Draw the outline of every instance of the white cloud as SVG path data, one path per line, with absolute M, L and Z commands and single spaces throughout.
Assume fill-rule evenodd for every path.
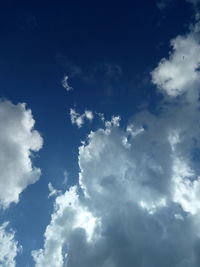
M 85 233 L 86 233 L 88 242 L 91 242 L 97 219 L 95 218 L 89 210 L 80 203 L 79 198 L 76 187 L 71 187 L 69 191 L 62 195 L 57 197 L 55 202 L 54 213 L 52 216 L 50 225 L 47 228 L 45 234 L 45 249 L 32 252 L 33 257 L 36 262 L 36 267 L 43 267 L 45 266 L 52 267 L 50 266 L 57 267 L 63 266 L 64 262 L 66 262 L 70 247 L 67 246 L 66 241 L 70 238 L 71 232 L 80 229 L 84 229 Z
M 199 109 L 190 101 L 186 106 L 183 100 L 180 103 L 165 107 L 159 117 L 145 111 L 138 113 L 123 131 L 119 126 L 120 117 L 113 117 L 110 122 L 105 122 L 105 128 L 90 133 L 86 141 L 79 149 L 79 165 L 80 169 L 79 182 L 82 193 L 73 187 L 57 198 L 55 202 L 55 209 L 50 223 L 46 229 L 44 248 L 33 252 L 34 259 L 37 267 L 46 266 L 55 266 L 60 267 L 64 266 L 73 267 L 77 266 L 116 267 L 137 265 L 139 267 L 175 266 L 180 267 L 195 267 L 199 265 L 198 250 L 194 250 L 200 240 L 198 234 L 199 228 L 195 229 L 194 224 L 198 219 L 200 195 L 199 181 L 197 175 L 199 167 L 191 160 L 194 146 L 193 140 L 198 139 L 200 134 L 200 130 L 198 126 L 200 122 Z M 123 138 L 127 138 L 128 145 L 124 145 Z
M 133 137 L 135 137 L 143 132 L 144 132 L 144 128 L 142 127 L 138 128 L 134 126 L 136 125 L 132 124 L 129 124 L 127 127 L 126 131 Z
M 48 196 L 49 197 L 56 196 L 61 194 L 61 191 L 54 188 L 52 184 L 50 183 L 48 183 L 48 188 L 50 192 Z
M 200 237 L 199 233 L 200 179 L 199 157 L 195 160 L 195 152 L 200 152 L 200 126 L 199 83 L 199 74 L 197 70 L 200 58 L 199 44 L 194 34 L 191 33 L 185 36 L 180 36 L 172 41 L 173 51 L 170 56 L 169 60 L 164 59 L 152 73 L 153 81 L 164 94 L 165 100 L 170 96 L 170 103 L 163 100 L 161 112 L 157 115 L 144 110 L 134 115 L 126 127 L 120 127 L 120 116 L 112 117 L 111 121 L 105 121 L 105 127 L 89 133 L 86 141 L 79 148 L 79 185 L 72 187 L 62 195 L 57 197 L 55 201 L 55 207 L 50 223 L 47 227 L 44 236 L 44 248 L 33 252 L 33 256 L 37 267 L 47 266 L 66 267 L 86 267 L 90 266 L 101 267 L 161 267 L 193 267 L 200 266 Z
M 84 110 L 86 111 L 82 114 L 79 114 L 79 113 L 75 111 L 77 110 L 71 108 L 70 111 L 70 115 L 72 124 L 74 124 L 78 126 L 78 128 L 81 128 L 85 122 L 85 120 L 87 120 L 92 121 L 94 117 L 93 112 L 89 110 Z
M 96 112 L 96 114 L 99 118 L 100 120 L 104 122 L 105 120 L 105 118 L 104 113 L 98 112 Z
M 63 183 L 65 185 L 69 184 L 68 183 L 69 174 L 67 170 L 65 170 L 63 174 L 64 178 Z
M 179 159 L 175 158 L 174 162 L 173 171 L 173 176 L 174 186 L 173 184 L 174 191 L 173 200 L 181 205 L 184 210 L 185 211 L 192 214 L 198 214 L 200 210 L 200 196 L 199 198 L 200 190 L 200 177 L 195 177 L 195 174 L 193 170 L 188 166 L 187 166 L 185 162 Z
M 88 120 L 92 121 L 94 116 L 93 115 L 92 111 L 86 110 L 85 111 L 85 116 Z
M 1 172 L 0 179 L 0 206 L 6 208 L 13 202 L 17 203 L 19 200 L 19 196 L 22 191 L 30 184 L 35 183 L 39 178 L 41 174 L 40 169 L 32 166 L 31 156 L 33 151 L 39 151 L 42 146 L 43 141 L 40 135 L 34 128 L 35 121 L 32 116 L 31 110 L 27 109 L 24 103 L 15 105 L 8 101 L 0 101 L 0 123 L 1 127 L 0 136 L 0 168 Z
M 68 81 L 68 77 L 69 76 L 65 75 L 62 80 L 62 82 L 61 80 L 62 85 L 66 90 L 67 91 L 73 90 L 73 88 L 69 85 Z
M 152 80 L 154 84 L 158 86 L 161 91 L 172 97 L 175 97 L 181 94 L 190 90 L 195 89 L 195 85 L 197 85 L 200 81 L 200 74 L 198 69 L 200 65 L 200 49 L 199 40 L 193 34 L 189 34 L 185 36 L 179 36 L 171 41 L 171 45 L 173 50 L 170 55 L 169 59 L 162 59 L 159 64 L 157 68 L 152 72 Z
M 121 118 L 119 117 L 121 116 L 112 116 L 111 120 L 110 121 L 106 121 L 105 124 L 106 127 L 109 128 L 115 126 L 113 127 L 118 127 L 120 123 Z
M 21 250 L 22 248 L 15 239 L 15 233 L 13 230 L 9 230 L 5 229 L 7 228 L 9 223 L 7 222 L 1 225 L 0 226 L 0 266 L 12 267 L 16 266 L 16 264 L 15 259 L 17 255 Z

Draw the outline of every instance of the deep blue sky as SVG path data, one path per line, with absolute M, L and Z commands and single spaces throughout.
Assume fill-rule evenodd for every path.
M 10 100 L 14 103 L 25 102 L 32 111 L 36 124 L 36 128 L 42 135 L 44 139 L 44 147 L 39 153 L 39 157 L 34 159 L 35 164 L 42 169 L 42 176 L 39 182 L 31 186 L 22 193 L 20 202 L 2 213 L 2 221 L 11 220 L 13 228 L 17 230 L 17 238 L 24 247 L 24 252 L 19 258 L 19 266 L 24 266 L 24 262 L 32 263 L 30 256 L 30 251 L 42 246 L 42 235 L 50 219 L 50 215 L 52 211 L 53 201 L 47 198 L 48 194 L 48 189 L 47 185 L 50 180 L 56 188 L 65 190 L 67 186 L 63 184 L 63 174 L 66 169 L 69 174 L 69 184 L 76 184 L 78 176 L 77 154 L 80 143 L 91 129 L 96 129 L 101 123 L 97 120 L 79 130 L 70 123 L 69 109 L 75 107 L 81 114 L 86 108 L 93 111 L 105 113 L 105 117 L 109 119 L 111 115 L 120 115 L 122 119 L 122 125 L 129 120 L 131 116 L 145 104 L 153 113 L 160 96 L 150 82 L 150 73 L 155 67 L 161 58 L 168 55 L 169 47 L 169 40 L 178 35 L 187 31 L 188 25 L 193 18 L 192 6 L 184 1 L 176 1 L 163 10 L 159 10 L 156 5 L 156 1 L 78 1 L 74 0 L 62 1 L 1 1 L 0 8 L 0 97 Z M 65 73 L 69 78 L 69 84 L 75 89 L 68 92 L 62 87 L 61 81 Z

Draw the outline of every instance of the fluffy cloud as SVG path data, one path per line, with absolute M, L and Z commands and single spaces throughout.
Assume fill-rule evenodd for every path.
M 170 106 L 166 105 L 159 117 L 145 111 L 141 112 L 135 116 L 124 130 L 120 128 L 119 117 L 113 117 L 111 121 L 105 123 L 105 128 L 90 133 L 87 140 L 79 149 L 79 164 L 80 168 L 79 181 L 79 188 L 73 187 L 55 199 L 55 209 L 50 223 L 45 232 L 45 240 L 44 249 L 32 252 L 37 267 L 46 266 L 66 266 L 73 267 L 78 266 L 113 267 L 130 266 L 135 265 L 139 267 L 171 266 L 184 267 L 196 267 L 199 263 L 199 231 L 198 220 L 200 183 L 198 177 L 199 169 L 198 162 L 193 161 L 194 149 L 199 148 L 200 120 L 199 112 L 196 104 L 181 102 Z
M 141 111 L 132 118 L 126 127 L 120 127 L 120 116 L 114 117 L 109 121 L 105 121 L 105 127 L 89 134 L 86 140 L 79 149 L 79 185 L 72 187 L 63 194 L 56 198 L 54 210 L 50 223 L 47 227 L 44 236 L 44 248 L 33 252 L 33 257 L 37 267 L 47 266 L 85 267 L 89 266 L 102 267 L 130 267 L 134 266 L 141 267 L 195 267 L 200 265 L 199 209 L 200 205 L 200 169 L 199 165 L 200 143 L 199 75 L 198 70 L 200 58 L 200 47 L 197 37 L 193 32 L 185 36 L 179 36 L 172 41 L 172 52 L 169 59 L 163 59 L 152 73 L 152 80 L 163 94 L 164 100 L 159 107 L 159 115 L 153 114 L 146 110 Z
M 16 265 L 15 260 L 15 258 L 17 255 L 21 250 L 21 246 L 19 246 L 17 241 L 15 241 L 15 234 L 12 230 L 8 231 L 7 232 L 8 221 L 0 226 L 0 266 L 13 267 Z
M 75 111 L 77 110 L 71 108 L 70 111 L 70 115 L 72 124 L 74 124 L 78 126 L 78 128 L 81 128 L 85 122 L 85 120 L 87 120 L 92 121 L 94 117 L 93 112 L 89 110 L 84 110 L 86 111 L 82 114 L 79 114 L 79 113 Z
M 68 238 L 70 238 L 72 232 L 77 229 L 84 229 L 87 234 L 87 239 L 89 243 L 93 237 L 96 220 L 86 206 L 82 205 L 80 201 L 78 196 L 76 187 L 71 187 L 69 191 L 62 195 L 57 197 L 55 203 L 55 212 L 52 216 L 52 220 L 50 224 L 47 228 L 45 234 L 45 249 L 43 250 L 33 251 L 32 255 L 36 262 L 36 266 L 51 266 L 58 267 L 62 266 L 67 261 L 68 253 L 69 247 L 68 249 L 67 242 Z
M 171 45 L 173 50 L 170 55 L 169 59 L 162 59 L 158 66 L 152 73 L 152 79 L 153 83 L 159 86 L 160 90 L 164 91 L 168 96 L 175 97 L 189 90 L 191 90 L 197 86 L 200 81 L 199 69 L 200 63 L 200 50 L 199 39 L 192 33 L 185 36 L 179 36 L 171 41 Z
M 17 203 L 19 200 L 19 196 L 22 191 L 30 184 L 35 183 L 39 178 L 41 174 L 40 169 L 32 166 L 31 156 L 33 151 L 39 151 L 42 146 L 42 139 L 40 135 L 34 128 L 35 121 L 32 116 L 31 110 L 27 109 L 24 103 L 15 105 L 8 101 L 0 101 L 0 123 L 1 127 L 0 136 L 0 167 L 1 171 L 0 180 L 0 207 L 6 208 L 13 202 Z

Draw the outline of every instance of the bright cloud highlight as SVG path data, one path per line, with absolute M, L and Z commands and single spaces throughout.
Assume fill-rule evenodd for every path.
M 158 66 L 152 73 L 152 79 L 153 83 L 157 85 L 159 88 L 161 90 L 171 97 L 175 97 L 185 92 L 198 85 L 200 81 L 199 67 L 200 65 L 200 52 L 199 39 L 192 33 L 185 36 L 179 36 L 171 41 L 171 45 L 173 50 L 168 60 L 166 58 L 162 59 Z
M 38 168 L 33 166 L 31 158 L 33 153 L 38 151 L 42 148 L 43 141 L 38 131 L 33 128 L 35 123 L 30 109 L 26 109 L 26 105 L 24 103 L 14 104 L 9 101 L 0 101 L 0 123 L 1 127 L 0 136 L 0 167 L 1 171 L 0 180 L 0 207 L 7 208 L 12 202 L 17 203 L 19 200 L 19 194 L 30 184 L 34 184 L 40 177 L 42 171 Z
M 0 266 L 13 267 L 17 266 L 16 265 L 15 259 L 17 255 L 21 250 L 22 248 L 15 239 L 15 232 L 12 230 L 7 230 L 8 226 L 9 223 L 7 222 L 1 225 L 0 226 Z

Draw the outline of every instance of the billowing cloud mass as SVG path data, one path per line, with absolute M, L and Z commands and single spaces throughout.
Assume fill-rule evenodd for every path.
M 94 117 L 93 112 L 89 110 L 85 110 L 83 114 L 79 114 L 79 113 L 75 111 L 77 110 L 71 108 L 70 111 L 70 116 L 72 124 L 78 125 L 76 126 L 79 128 L 81 128 L 85 122 L 85 120 L 87 120 L 92 121 Z
M 0 177 L 0 207 L 6 208 L 13 202 L 17 203 L 19 200 L 19 196 L 22 191 L 30 184 L 35 183 L 39 178 L 41 174 L 40 169 L 32 166 L 31 155 L 32 157 L 32 152 L 39 151 L 42 146 L 43 141 L 38 131 L 34 130 L 34 126 L 35 122 L 32 116 L 31 110 L 27 109 L 24 103 L 15 105 L 8 101 L 0 101 L 0 123 L 1 127 L 0 134 L 0 168 L 1 172 Z
M 22 248 L 15 239 L 15 234 L 13 230 L 9 230 L 9 231 L 5 228 L 7 228 L 9 223 L 7 222 L 1 225 L 0 226 L 0 266 L 12 267 L 16 266 L 16 264 L 15 259 L 17 255 L 21 250 Z
M 105 127 L 89 134 L 87 139 L 79 149 L 79 185 L 72 187 L 63 194 L 55 198 L 55 205 L 50 224 L 47 226 L 44 236 L 44 248 L 33 252 L 32 254 L 37 267 L 47 266 L 52 267 L 86 267 L 90 266 L 99 267 L 170 267 L 195 267 L 200 266 L 200 223 L 200 168 L 199 164 L 200 146 L 200 124 L 199 85 L 200 77 L 198 69 L 200 60 L 200 45 L 196 34 L 190 33 L 185 36 L 179 36 L 172 41 L 172 50 L 169 59 L 163 59 L 152 73 L 152 80 L 163 95 L 164 100 L 159 107 L 159 115 L 152 114 L 148 110 L 144 110 L 134 115 L 125 128 L 120 128 L 120 117 L 113 117 L 110 122 L 105 122 Z

